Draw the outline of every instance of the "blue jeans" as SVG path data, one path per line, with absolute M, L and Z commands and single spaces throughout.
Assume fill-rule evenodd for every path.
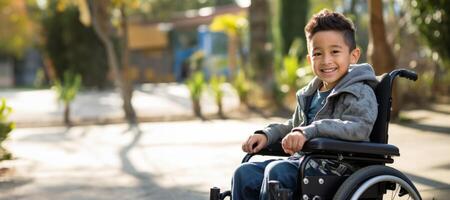
M 291 157 L 286 160 L 269 160 L 262 162 L 250 162 L 241 164 L 235 171 L 232 182 L 231 194 L 233 200 L 239 200 L 243 199 L 248 200 L 252 200 L 256 199 L 267 200 L 269 196 L 268 183 L 271 180 L 276 180 L 280 182 L 280 187 L 289 189 L 293 192 L 296 191 L 298 174 L 300 165 L 304 157 Z M 332 175 L 336 176 L 349 175 L 356 170 L 350 164 L 334 160 L 322 159 L 311 159 L 306 165 L 304 170 L 305 176 L 315 176 Z
M 233 200 L 251 200 L 255 199 L 268 200 L 268 182 L 271 180 L 276 180 L 280 182 L 280 187 L 289 189 L 293 192 L 297 185 L 297 176 L 301 159 L 290 159 L 284 160 L 269 160 L 262 162 L 250 162 L 241 164 L 236 170 L 233 177 L 231 191 Z

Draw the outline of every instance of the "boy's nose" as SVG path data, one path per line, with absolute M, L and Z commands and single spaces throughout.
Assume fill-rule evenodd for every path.
M 323 60 L 324 64 L 328 64 L 332 62 L 332 56 L 328 54 L 324 54 L 323 56 Z

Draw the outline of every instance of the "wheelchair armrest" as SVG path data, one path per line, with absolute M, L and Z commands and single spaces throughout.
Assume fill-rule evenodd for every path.
M 304 152 L 310 152 L 315 153 L 313 152 L 346 153 L 354 153 L 369 154 L 383 156 L 400 156 L 399 150 L 396 146 L 388 144 L 376 143 L 366 142 L 362 142 L 346 141 L 334 139 L 326 138 L 314 138 L 306 142 L 302 150 Z
M 279 156 L 286 157 L 290 156 L 289 154 L 285 153 L 283 149 L 282 150 L 281 142 L 276 142 L 276 143 L 269 145 L 258 152 L 254 154 L 248 153 L 243 158 L 241 163 L 244 163 L 249 161 L 254 155 L 273 156 Z
M 275 156 L 282 156 L 286 157 L 290 156 L 289 154 L 285 153 L 283 149 L 282 148 L 281 142 L 276 142 L 276 143 L 269 145 L 254 155 L 258 155 Z
M 380 156 L 400 156 L 399 149 L 395 146 L 388 144 L 365 142 L 346 141 L 328 138 L 313 138 L 305 143 L 302 151 L 306 153 L 314 153 L 337 154 L 343 153 L 352 154 L 360 154 Z M 243 158 L 242 163 L 247 162 L 255 155 L 276 156 L 281 156 L 286 157 L 291 156 L 284 152 L 281 145 L 281 142 L 277 142 L 270 145 L 255 154 L 248 154 Z

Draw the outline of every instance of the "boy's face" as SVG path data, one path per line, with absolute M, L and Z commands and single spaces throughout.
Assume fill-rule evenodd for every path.
M 360 55 L 360 50 L 357 48 L 350 52 L 349 47 L 345 42 L 343 33 L 336 31 L 319 31 L 312 36 L 308 43 L 308 53 L 307 57 L 313 69 L 314 74 L 323 81 L 324 88 L 321 89 L 329 90 L 334 87 L 347 72 L 349 65 L 357 63 Z

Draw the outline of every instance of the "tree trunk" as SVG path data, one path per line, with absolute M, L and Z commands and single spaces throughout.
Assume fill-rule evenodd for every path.
M 195 116 L 202 118 L 202 114 L 201 110 L 200 101 L 199 99 L 194 99 L 193 97 L 192 101 L 193 105 L 193 109 Z
M 124 65 L 123 72 L 122 74 L 121 72 L 117 55 L 115 50 L 114 45 L 109 35 L 109 30 L 112 30 L 109 20 L 109 15 L 107 9 L 109 1 L 107 0 L 90 0 L 89 2 L 92 19 L 93 28 L 105 47 L 107 55 L 108 66 L 109 66 L 112 73 L 113 73 L 115 86 L 119 88 L 121 96 L 123 100 L 123 107 L 125 114 L 127 120 L 130 125 L 137 123 L 136 116 L 134 109 L 131 103 L 132 93 L 132 88 L 131 84 L 127 80 L 128 74 L 127 65 Z M 125 55 L 124 62 L 128 62 L 128 55 Z M 127 46 L 123 46 L 124 50 L 122 51 L 127 51 Z M 127 40 L 126 36 L 123 40 Z M 126 21 L 125 24 L 126 27 Z
M 369 3 L 370 22 L 369 29 L 369 43 L 367 53 L 369 61 L 373 66 L 377 74 L 387 73 L 391 71 L 395 68 L 396 62 L 392 50 L 387 41 L 384 22 L 383 17 L 383 5 L 381 0 L 370 0 Z M 399 112 L 399 99 L 397 98 L 397 94 L 396 87 L 394 87 L 392 92 L 393 102 L 392 107 L 392 111 L 391 115 L 393 119 L 397 119 Z
M 70 115 L 70 104 L 69 102 L 65 102 L 64 105 L 64 124 L 69 127 L 73 124 L 71 124 Z
M 223 112 L 223 104 L 221 99 L 219 99 L 217 103 L 218 107 L 218 115 L 222 118 L 226 117 L 225 116 Z
M 234 77 L 236 73 L 237 66 L 237 62 L 238 44 L 238 39 L 237 35 L 228 34 L 228 63 L 232 77 Z
M 123 3 L 121 9 L 122 21 L 122 25 L 121 23 L 123 33 L 122 40 L 122 58 L 123 84 L 123 90 L 122 94 L 124 111 L 129 124 L 137 124 L 137 119 L 135 111 L 132 105 L 133 84 L 131 79 L 132 79 L 130 72 L 129 61 L 128 38 L 128 17 Z
M 273 70 L 273 56 L 270 49 L 266 47 L 268 47 L 270 37 L 269 32 L 270 28 L 269 17 L 270 10 L 267 0 L 260 0 L 256 1 L 253 1 L 249 9 L 250 38 L 250 59 L 251 65 L 254 71 L 254 78 L 261 90 L 263 98 L 261 99 L 266 99 L 267 103 L 273 102 L 273 87 L 274 83 Z

